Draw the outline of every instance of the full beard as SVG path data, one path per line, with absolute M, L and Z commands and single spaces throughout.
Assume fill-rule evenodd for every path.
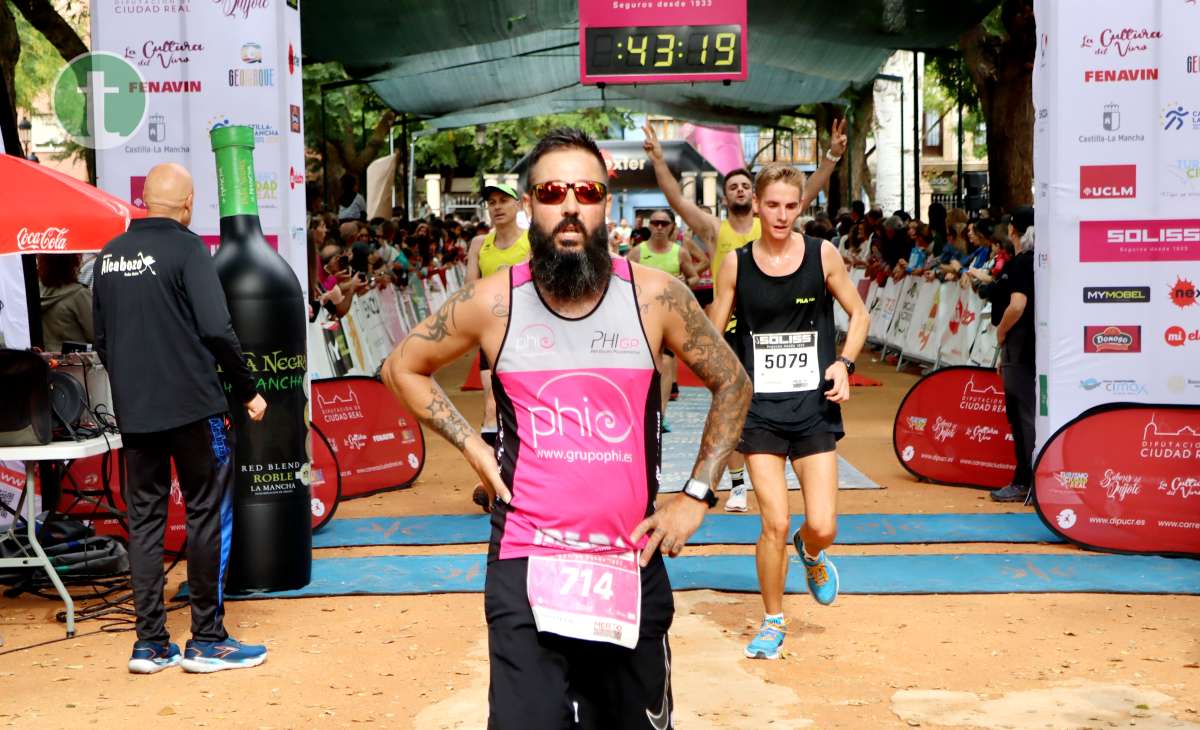
M 752 211 L 752 203 L 746 203 L 742 204 L 736 203 L 729 203 L 728 208 L 730 213 L 735 216 L 744 216 L 750 214 Z
M 552 232 L 546 233 L 535 223 L 531 223 L 528 233 L 531 248 L 530 269 L 533 280 L 543 293 L 553 299 L 564 301 L 573 301 L 602 291 L 606 285 L 612 270 L 607 231 L 602 225 L 588 232 L 579 218 L 563 218 Z M 586 233 L 582 250 L 564 250 L 554 243 L 554 237 L 570 224 Z

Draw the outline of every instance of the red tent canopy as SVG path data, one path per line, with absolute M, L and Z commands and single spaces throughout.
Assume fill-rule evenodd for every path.
M 145 216 L 145 211 L 79 180 L 15 156 L 0 154 L 0 243 L 0 254 L 21 253 L 58 253 L 99 251 L 110 239 L 125 231 L 131 218 Z

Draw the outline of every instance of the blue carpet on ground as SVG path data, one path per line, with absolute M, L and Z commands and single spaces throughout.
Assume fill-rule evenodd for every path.
M 663 451 L 661 468 L 663 492 L 676 492 L 682 490 L 684 484 L 691 475 L 711 398 L 708 389 L 695 387 L 681 387 L 679 399 L 669 404 L 667 411 L 667 420 L 672 430 L 663 436 Z M 876 483 L 839 455 L 839 489 L 882 489 L 880 485 Z M 799 490 L 799 484 L 790 467 L 785 471 L 789 490 Z M 730 477 L 726 474 L 717 490 L 727 490 L 730 486 Z
M 898 595 L 903 594 L 1070 593 L 1184 594 L 1200 596 L 1200 560 L 1093 554 L 971 554 L 941 555 L 834 556 L 839 570 L 842 594 Z M 485 555 L 407 556 L 324 559 L 313 561 L 313 581 L 301 590 L 233 597 L 229 598 L 290 598 L 315 596 L 416 594 L 480 592 L 484 587 Z M 710 589 L 731 592 L 757 593 L 754 557 L 749 555 L 691 556 L 666 561 L 674 590 Z M 793 559 L 787 582 L 787 593 L 805 592 L 803 572 L 797 559 Z
M 1047 529 L 1034 513 L 1008 513 L 1004 514 L 854 514 L 839 515 L 837 544 L 845 545 L 955 543 L 1059 543 L 1063 540 Z M 439 515 L 383 518 L 335 519 L 313 537 L 314 547 L 322 548 L 381 545 L 445 545 L 482 543 L 488 540 L 490 533 L 489 517 L 481 515 Z M 713 514 L 708 516 L 690 542 L 694 545 L 716 544 L 749 545 L 757 541 L 761 522 L 758 515 Z M 798 529 L 804 519 L 802 515 L 792 518 L 792 530 Z

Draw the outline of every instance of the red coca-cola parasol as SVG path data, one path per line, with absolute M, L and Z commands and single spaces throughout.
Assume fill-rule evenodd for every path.
M 120 199 L 79 180 L 15 156 L 0 154 L 0 243 L 0 254 L 91 252 L 100 250 L 107 242 L 127 229 L 130 219 L 144 216 L 146 212 Z

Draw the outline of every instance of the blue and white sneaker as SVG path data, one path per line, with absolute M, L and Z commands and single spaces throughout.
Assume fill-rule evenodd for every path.
M 231 669 L 254 667 L 263 663 L 267 657 L 267 648 L 263 645 L 243 644 L 232 638 L 216 642 L 200 642 L 192 640 L 187 641 L 182 667 L 185 671 L 193 673 L 208 673 Z
M 179 647 L 173 643 L 162 644 L 154 642 L 138 640 L 134 645 L 132 654 L 127 667 L 131 673 L 142 674 L 152 674 L 180 664 L 182 656 Z
M 763 623 L 755 637 L 746 647 L 745 654 L 748 658 L 774 660 L 780 657 L 782 643 L 786 637 L 787 625 L 786 620 L 774 620 L 764 619 Z

